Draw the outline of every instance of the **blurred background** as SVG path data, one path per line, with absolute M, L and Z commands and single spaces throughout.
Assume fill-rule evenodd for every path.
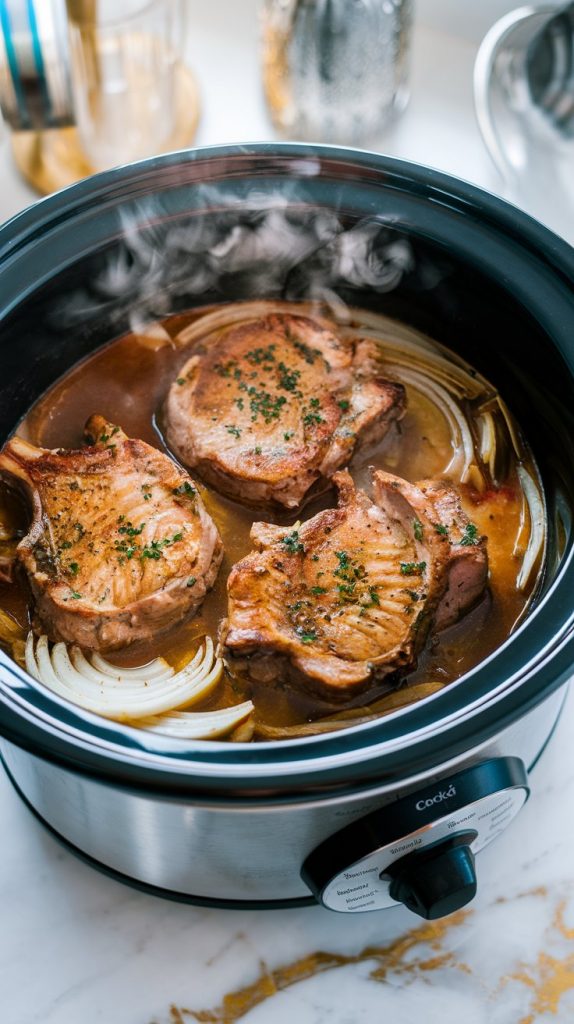
M 36 198 L 96 170 L 167 150 L 198 146 L 282 139 L 316 141 L 366 148 L 440 168 L 506 197 L 574 241 L 574 4 L 545 4 L 519 8 L 510 0 L 281 0 L 91 0 L 25 0 L 0 0 L 0 93 L 4 115 L 0 144 L 0 219 L 5 219 Z

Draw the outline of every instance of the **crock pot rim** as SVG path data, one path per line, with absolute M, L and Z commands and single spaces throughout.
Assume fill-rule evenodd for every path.
M 432 195 L 434 202 L 466 212 L 479 209 L 481 219 L 519 240 L 521 248 L 527 248 L 546 263 L 551 262 L 554 271 L 571 286 L 574 279 L 574 251 L 563 241 L 521 211 L 488 192 L 458 178 L 413 162 L 398 160 L 365 151 L 326 146 L 284 143 L 262 143 L 242 146 L 218 146 L 178 152 L 128 165 L 97 175 L 49 197 L 12 218 L 0 231 L 0 236 L 8 235 L 7 259 L 62 216 L 67 219 L 89 199 L 92 204 L 115 190 L 118 183 L 138 175 L 151 175 L 158 169 L 185 161 L 192 163 L 229 157 L 235 159 L 270 158 L 271 164 L 284 158 L 295 159 L 318 157 L 341 160 L 348 168 L 369 169 L 384 173 L 386 180 L 396 188 L 401 181 Z M 240 749 L 246 755 L 238 769 L 245 783 L 245 773 L 251 776 L 253 784 L 263 786 L 262 773 L 251 773 L 252 763 L 268 751 L 286 750 L 281 762 L 287 767 L 286 775 L 292 777 L 293 766 L 287 750 L 309 749 L 309 760 L 314 774 L 320 774 L 321 757 L 313 756 L 337 743 L 338 736 L 350 737 L 357 735 L 370 740 L 390 721 L 407 721 L 421 707 L 437 706 L 433 698 L 364 727 L 351 727 L 340 734 L 288 742 L 258 744 L 248 747 L 210 742 L 209 747 L 214 754 Z M 490 722 L 475 720 L 484 716 L 492 702 L 484 700 L 474 716 L 465 715 L 467 725 L 472 721 L 477 730 L 472 736 L 485 736 L 525 713 L 565 680 L 568 664 L 556 672 L 550 672 L 539 687 L 531 687 L 529 696 L 516 699 L 521 683 L 499 696 L 504 706 L 503 713 Z M 61 733 L 51 755 L 59 755 L 73 760 L 87 744 L 64 738 L 59 721 L 54 720 Z M 168 771 L 177 769 L 190 778 L 207 784 L 204 762 L 188 761 L 175 763 L 171 758 Z M 125 748 L 121 756 L 113 746 L 99 740 L 99 757 L 119 763 L 124 757 L 137 764 L 138 750 Z M 384 760 L 383 744 L 372 742 L 353 750 L 355 765 L 363 764 L 372 757 Z M 21 744 L 41 750 L 43 727 L 37 723 L 27 737 L 20 736 Z M 438 727 L 446 722 L 448 728 L 460 732 L 461 721 L 449 727 L 449 717 L 443 717 L 433 722 L 432 736 L 441 731 Z M 573 617 L 563 625 L 562 636 L 572 634 Z M 159 767 L 165 755 L 145 755 Z M 570 635 L 567 644 L 571 665 L 574 642 Z M 411 748 L 408 739 L 415 734 L 409 731 L 403 736 L 405 748 Z M 348 766 L 348 758 L 337 758 L 342 772 Z M 10 660 L 2 655 L 0 662 L 12 673 Z M 49 216 L 38 221 L 39 207 Z M 326 770 L 332 771 L 335 756 L 331 756 Z M 268 762 L 267 770 L 277 769 L 278 765 Z M 465 681 L 486 663 L 464 677 Z M 218 785 L 223 781 L 224 772 L 219 774 Z M 456 683 L 449 691 L 459 689 Z M 452 735 L 449 752 L 455 739 Z M 499 656 L 500 648 L 492 657 Z M 227 763 L 227 780 L 230 773 Z

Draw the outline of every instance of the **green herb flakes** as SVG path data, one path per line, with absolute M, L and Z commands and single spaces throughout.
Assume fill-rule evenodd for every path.
M 458 544 L 461 546 L 476 546 L 480 544 L 480 537 L 478 533 L 478 529 L 476 525 L 472 523 L 467 523 L 464 533 Z
M 173 489 L 172 493 L 177 496 L 182 496 L 195 497 L 196 493 L 196 490 L 189 481 L 185 481 L 177 487 Z
M 422 575 L 426 568 L 426 561 L 422 561 L 420 562 L 400 562 L 400 568 L 401 574 L 408 576 L 417 575 Z
M 304 544 L 299 539 L 299 534 L 297 530 L 293 530 L 292 533 L 282 538 L 281 542 L 290 554 L 303 553 L 305 552 Z

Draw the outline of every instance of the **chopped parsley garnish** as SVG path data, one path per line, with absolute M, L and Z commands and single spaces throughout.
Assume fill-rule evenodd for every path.
M 177 383 L 179 386 L 183 386 L 185 383 L 185 378 L 181 377 L 178 377 L 177 379 Z
M 100 436 L 98 440 L 102 443 L 107 444 L 105 443 L 109 441 L 110 437 L 114 436 L 118 433 L 120 428 L 118 426 L 114 426 L 109 434 L 103 432 Z M 108 445 L 107 448 L 115 448 L 115 445 Z
M 401 574 L 408 576 L 415 575 L 422 575 L 426 568 L 426 561 L 422 561 L 420 562 L 400 562 L 400 568 Z
M 339 562 L 339 568 L 335 571 L 335 575 L 341 575 L 341 570 L 347 569 L 349 565 L 349 557 L 347 553 L 343 551 L 336 551 L 335 554 Z
M 476 525 L 472 523 L 467 523 L 464 534 L 458 543 L 461 546 L 477 546 L 480 542 L 480 538 L 478 534 L 478 529 Z
M 303 422 L 305 426 L 318 425 L 324 422 L 323 418 L 319 414 L 312 412 L 306 412 L 303 417 Z
M 299 534 L 297 530 L 293 530 L 292 533 L 282 538 L 281 542 L 290 554 L 303 553 L 305 550 L 303 543 L 299 539 Z
M 279 377 L 279 387 L 290 392 L 297 392 L 300 375 L 300 371 L 290 369 L 281 361 L 278 366 L 280 376 Z M 298 392 L 298 396 L 300 397 L 302 393 Z
M 317 425 L 325 421 L 318 411 L 321 408 L 319 399 L 313 398 L 309 401 L 310 410 L 304 410 L 303 421 L 305 426 Z
M 128 521 L 126 525 L 118 527 L 118 532 L 123 535 L 127 535 L 128 537 L 132 538 L 141 534 L 145 526 L 145 522 L 140 524 L 139 528 L 135 528 L 131 522 L 132 521 Z
M 257 456 L 258 455 L 262 454 L 262 450 L 261 446 L 257 446 L 254 448 L 254 452 Z
M 75 591 L 71 591 L 71 597 L 74 599 L 81 599 L 82 595 L 81 593 Z
M 157 541 L 153 540 L 149 545 L 145 545 L 140 556 L 140 560 L 149 559 L 158 561 L 161 556 L 162 547 L 166 546 L 166 542 L 162 541 Z
M 234 400 L 235 404 L 240 411 L 243 411 L 244 407 L 244 401 L 242 397 L 239 397 Z
M 157 560 L 161 557 L 163 549 L 183 539 L 183 533 L 175 533 L 172 538 L 165 538 L 159 541 L 154 540 L 148 545 L 146 545 L 141 549 L 140 560 L 150 559 L 153 560 Z
M 231 425 L 226 425 L 227 432 L 237 438 L 241 437 L 241 430 L 235 426 Z
M 229 360 L 225 365 L 217 363 L 214 367 L 215 372 L 221 377 L 230 378 L 233 370 L 233 376 L 238 380 L 241 376 L 241 372 L 237 367 L 235 360 Z
M 283 436 L 285 441 L 289 441 L 294 435 L 294 431 L 286 431 Z
M 196 494 L 196 490 L 189 481 L 185 481 L 177 487 L 173 489 L 172 493 L 177 496 L 181 496 L 186 495 L 193 498 Z
M 246 353 L 245 358 L 253 365 L 258 365 L 275 361 L 274 351 L 276 347 L 275 343 L 265 347 L 258 347 Z
M 70 563 L 69 567 L 70 571 L 73 575 L 77 575 L 79 571 L 79 564 L 75 562 L 71 563 Z
M 71 548 L 73 544 L 69 541 L 63 541 L 61 545 L 61 550 L 66 550 Z
M 448 536 L 448 528 L 444 524 L 440 523 L 434 523 L 434 528 L 437 533 L 444 536 Z
M 339 408 L 344 412 L 348 411 L 348 410 L 350 406 L 350 402 L 347 400 L 339 400 L 337 404 L 338 404 Z
M 130 544 L 126 541 L 118 541 L 115 545 L 115 550 L 120 553 L 120 564 L 122 564 L 125 559 L 131 560 L 136 552 L 138 547 L 134 544 Z
M 196 577 L 192 576 L 188 579 L 187 583 L 187 587 L 192 587 L 195 585 L 196 581 Z
M 313 365 L 317 356 L 321 355 L 320 350 L 312 348 L 286 332 L 286 335 L 292 343 L 294 348 L 302 355 L 306 363 L 310 365 Z
M 360 600 L 362 591 L 363 595 L 366 582 L 367 573 L 365 567 L 357 563 L 349 557 L 348 553 L 344 551 L 336 551 L 335 554 L 338 560 L 338 567 L 333 571 L 333 575 L 343 582 L 336 584 L 336 588 L 342 601 L 349 602 Z M 359 591 L 356 590 L 359 584 Z M 370 603 L 374 603 L 371 599 Z
M 318 595 L 327 593 L 327 588 L 320 586 L 314 586 L 310 588 L 311 593 Z
M 255 422 L 260 414 L 266 424 L 271 423 L 273 419 L 279 419 L 281 411 L 287 400 L 284 395 L 274 396 L 262 388 L 258 389 L 255 385 L 249 385 L 243 384 L 242 389 L 248 394 L 251 413 L 251 421 Z
M 317 639 L 317 635 L 316 630 L 308 629 L 299 633 L 300 639 L 303 644 L 308 644 L 312 643 Z
M 421 522 L 419 519 L 415 519 L 413 523 L 413 531 L 415 539 L 419 542 L 423 540 L 423 527 Z

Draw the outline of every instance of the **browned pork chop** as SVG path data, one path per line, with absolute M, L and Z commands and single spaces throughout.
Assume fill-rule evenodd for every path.
M 434 627 L 439 631 L 453 624 L 478 601 L 486 586 L 488 575 L 488 558 L 485 538 L 479 535 L 477 528 L 462 509 L 460 496 L 455 489 L 442 481 L 427 480 L 420 483 L 419 488 L 435 510 L 435 528 L 441 529 L 448 538 L 450 547 L 447 586 L 435 616 Z
M 224 552 L 218 532 L 207 512 L 191 479 L 165 455 L 141 440 L 129 439 L 118 427 L 95 415 L 86 423 L 86 448 L 72 451 L 40 449 L 17 437 L 11 438 L 0 455 L 0 474 L 25 489 L 33 506 L 30 530 L 17 547 L 17 558 L 27 572 L 35 601 L 38 624 L 53 640 L 61 639 L 94 650 L 118 649 L 161 632 L 191 613 L 200 603 L 215 579 Z
M 303 316 L 278 313 L 215 331 L 197 344 L 169 391 L 165 407 L 166 441 L 186 466 L 196 467 L 201 476 L 220 491 L 251 504 L 270 504 L 296 509 L 314 484 L 328 481 L 339 467 L 346 464 L 359 446 L 382 439 L 390 424 L 405 413 L 405 388 L 381 376 L 376 343 L 369 340 L 355 342 L 338 337 L 333 328 Z
M 392 673 L 413 668 L 433 622 L 449 596 L 453 546 L 437 503 L 428 500 L 421 488 L 379 470 L 373 474 L 374 500 L 356 489 L 348 472 L 339 472 L 333 478 L 339 490 L 339 507 L 322 512 L 295 529 L 255 523 L 251 535 L 258 549 L 234 566 L 228 580 L 229 614 L 222 628 L 221 644 L 228 661 L 257 681 L 285 680 L 304 685 L 334 699 L 345 699 Z M 457 530 L 463 514 L 457 506 Z

